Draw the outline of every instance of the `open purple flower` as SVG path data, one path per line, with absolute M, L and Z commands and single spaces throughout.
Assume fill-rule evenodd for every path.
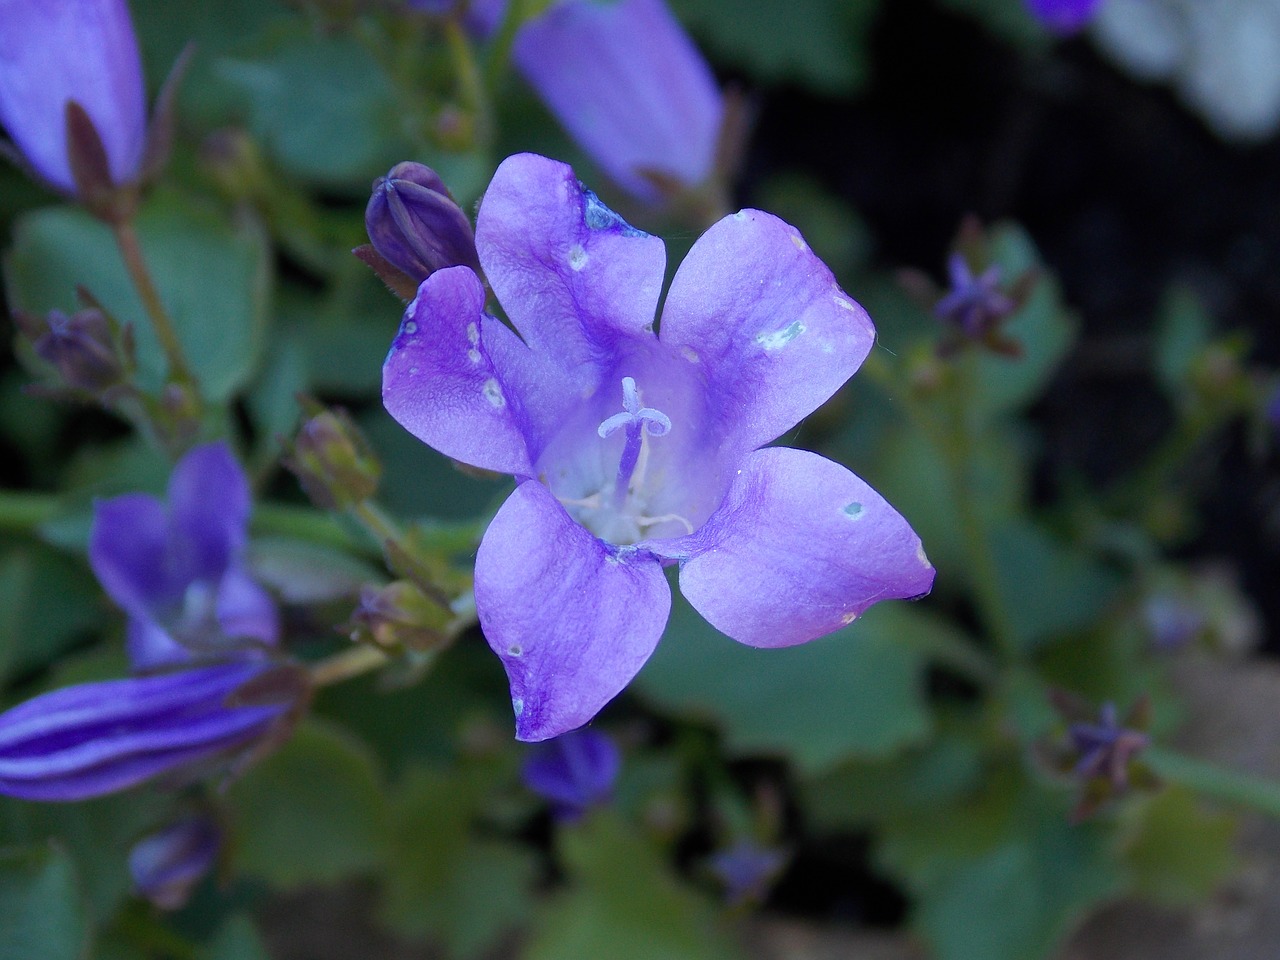
M 226 444 L 216 443 L 194 448 L 176 465 L 169 483 L 167 504 L 148 494 L 128 494 L 96 503 L 89 552 L 90 564 L 109 596 L 128 613 L 128 647 L 133 666 L 140 670 L 202 658 L 250 654 L 256 646 L 275 644 L 278 633 L 278 616 L 273 600 L 249 575 L 243 559 L 251 501 L 247 480 Z
M 480 203 L 476 239 L 481 265 L 519 335 L 485 312 L 485 289 L 471 269 L 455 266 L 430 275 L 411 304 L 384 367 L 384 405 L 408 430 L 446 455 L 480 468 L 514 474 L 518 485 L 489 526 L 476 558 L 475 597 L 481 626 L 508 673 L 520 740 L 542 740 L 584 724 L 627 684 L 652 653 L 665 628 L 671 601 L 663 565 L 679 564 L 680 587 L 691 604 L 718 629 L 748 646 L 778 647 L 802 643 L 848 624 L 879 599 L 920 597 L 932 586 L 934 572 L 908 523 L 873 490 L 843 467 L 811 452 L 762 446 L 791 428 L 834 393 L 859 366 L 874 342 L 873 326 L 793 228 L 769 214 L 748 209 L 721 220 L 699 239 L 675 275 L 655 334 L 655 317 L 666 264 L 663 242 L 631 227 L 581 185 L 567 165 L 529 154 L 506 159 Z
M 147 128 L 145 94 L 137 43 L 125 0 L 5 0 L 0 35 L 0 121 L 33 170 L 53 187 L 71 195 L 78 191 L 67 151 L 67 103 L 73 101 L 86 111 L 104 148 L 111 180 L 118 185 L 137 179 L 145 157 Z
M 520 71 L 565 129 L 618 185 L 643 202 L 662 200 L 658 179 L 689 187 L 699 187 L 712 173 L 724 114 L 724 102 L 709 66 L 662 0 L 619 0 L 611 3 L 563 0 L 522 25 L 514 41 L 513 58 Z
M 615 742 L 608 735 L 592 730 L 576 730 L 536 746 L 522 767 L 522 779 L 529 789 L 554 803 L 556 816 L 563 820 L 577 819 L 590 809 L 606 801 L 612 792 L 621 768 L 621 756 Z
M 297 688 L 278 685 L 281 695 L 270 699 L 255 695 L 246 705 L 236 705 L 235 696 L 249 685 L 266 687 L 268 672 L 276 668 L 261 662 L 237 662 L 152 676 L 82 684 L 44 694 L 0 714 L 0 794 L 31 800 L 76 801 L 126 789 L 161 774 L 226 757 L 268 735 L 296 700 L 289 692 Z

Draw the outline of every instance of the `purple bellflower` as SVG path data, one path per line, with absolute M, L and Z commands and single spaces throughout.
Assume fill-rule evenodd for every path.
M 608 736 L 597 731 L 584 729 L 569 732 L 544 743 L 538 744 L 522 766 L 521 776 L 526 786 L 535 793 L 552 802 L 559 820 L 576 820 L 592 808 L 606 802 L 611 794 L 621 768 L 621 756 L 613 740 Z
M 619 0 L 607 4 L 585 0 L 563 0 L 522 25 L 514 41 L 513 56 L 518 69 L 561 124 L 615 183 L 644 203 L 663 200 L 662 183 L 696 188 L 712 175 L 725 111 L 724 101 L 708 64 L 662 0 Z
M 1075 33 L 1083 29 L 1092 20 L 1103 0 L 1025 0 L 1026 6 L 1033 16 L 1052 32 L 1065 35 Z
M 279 627 L 276 607 L 267 592 L 250 577 L 243 558 L 251 501 L 247 480 L 226 444 L 216 443 L 195 448 L 176 465 L 169 483 L 167 504 L 146 493 L 127 494 L 97 503 L 89 550 L 90 564 L 107 593 L 128 615 L 128 649 L 135 669 L 142 670 L 212 657 L 247 656 L 276 642 Z
M 237 696 L 262 683 L 266 674 L 275 668 L 264 662 L 234 662 L 158 675 L 82 684 L 44 694 L 0 714 L 0 794 L 31 800 L 76 801 L 123 790 L 164 773 L 224 760 L 268 734 L 291 707 L 289 698 L 238 705 Z
M 207 815 L 191 813 L 136 842 L 129 855 L 129 866 L 136 892 L 162 909 L 173 910 L 183 906 L 198 883 L 215 866 L 222 844 L 222 835 L 216 823 Z
M 486 531 L 476 558 L 475 597 L 481 628 L 508 672 L 520 740 L 539 741 L 583 725 L 628 684 L 656 647 L 670 612 L 670 590 L 662 568 L 677 563 L 683 595 L 715 628 L 752 647 L 779 647 L 802 643 L 849 624 L 879 599 L 919 597 L 930 590 L 935 574 L 910 526 L 882 497 L 842 466 L 810 452 L 764 445 L 785 432 L 832 395 L 861 364 L 875 339 L 872 324 L 793 228 L 767 213 L 747 209 L 721 220 L 697 241 L 676 274 L 654 332 L 666 257 L 663 241 L 631 227 L 581 185 L 568 165 L 525 153 L 502 163 L 480 204 L 476 234 L 480 263 L 518 335 L 485 311 L 485 288 L 471 269 L 455 266 L 430 275 L 410 305 L 384 367 L 383 396 L 388 411 L 419 439 L 464 464 L 515 475 L 518 484 Z
M 138 178 L 146 154 L 147 126 L 145 94 L 137 44 L 126 0 L 2 0 L 0 12 L 0 122 L 35 173 L 64 194 L 78 193 L 68 149 L 67 103 L 76 102 L 92 122 L 103 147 L 111 180 L 118 186 Z

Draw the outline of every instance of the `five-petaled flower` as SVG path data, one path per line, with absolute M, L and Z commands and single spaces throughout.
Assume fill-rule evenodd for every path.
M 470 268 L 453 266 L 430 275 L 409 307 L 384 367 L 383 396 L 388 411 L 416 436 L 446 455 L 476 467 L 514 474 L 518 485 L 492 521 L 477 552 L 475 602 L 484 634 L 508 671 L 519 739 L 542 740 L 586 723 L 634 677 L 662 637 L 671 603 L 663 567 L 678 563 L 680 588 L 693 606 L 718 629 L 748 646 L 778 647 L 802 643 L 847 625 L 877 600 L 919 597 L 932 586 L 934 572 L 909 524 L 877 493 L 842 466 L 808 451 L 764 446 L 829 398 L 859 366 L 874 342 L 873 325 L 791 226 L 761 211 L 745 210 L 721 220 L 699 239 L 673 278 L 656 332 L 655 319 L 665 268 L 665 244 L 627 224 L 578 182 L 569 166 L 534 155 L 515 155 L 501 164 L 481 203 L 475 235 L 481 266 L 518 334 L 485 311 L 485 288 Z

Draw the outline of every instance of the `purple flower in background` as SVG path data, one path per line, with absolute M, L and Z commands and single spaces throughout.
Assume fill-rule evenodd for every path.
M 185 816 L 139 841 L 129 853 L 129 867 L 136 892 L 162 909 L 173 910 L 183 906 L 198 883 L 213 867 L 218 857 L 222 842 L 221 830 L 208 815 L 195 814 Z
M 247 480 L 226 444 L 216 443 L 194 448 L 176 465 L 169 483 L 167 504 L 146 493 L 129 494 L 97 502 L 89 549 L 90 564 L 107 593 L 128 615 L 128 649 L 135 669 L 141 670 L 203 658 L 252 655 L 255 646 L 275 644 L 278 633 L 278 614 L 273 600 L 249 575 L 243 559 L 251 501 Z
M 476 237 L 481 265 L 519 335 L 485 312 L 485 289 L 472 270 L 458 266 L 431 274 L 408 309 L 384 368 L 383 397 L 388 411 L 418 438 L 464 464 L 514 474 L 518 485 L 490 524 L 477 555 L 474 598 L 484 634 L 508 671 L 520 740 L 544 740 L 586 723 L 631 680 L 657 646 L 670 610 L 670 592 L 662 567 L 679 563 L 681 589 L 691 604 L 718 629 L 748 646 L 778 647 L 802 643 L 847 625 L 879 599 L 919 597 L 931 589 L 934 573 L 913 530 L 883 498 L 839 464 L 800 449 L 762 448 L 829 398 L 859 366 L 874 341 L 873 325 L 791 226 L 766 213 L 747 209 L 723 219 L 699 239 L 675 275 L 656 334 L 653 330 L 666 262 L 663 241 L 632 228 L 581 185 L 567 165 L 529 154 L 508 158 L 499 168 L 480 205 Z
M 590 809 L 606 802 L 611 794 L 621 768 L 621 756 L 613 740 L 605 734 L 591 730 L 576 730 L 535 746 L 522 768 L 522 779 L 529 789 L 553 803 L 557 817 L 564 820 L 578 819 Z
M 126 789 L 162 773 L 222 759 L 266 736 L 294 704 L 297 685 L 274 684 L 271 671 L 291 671 L 262 662 L 235 662 L 153 676 L 88 683 L 44 694 L 0 714 L 0 794 L 31 800 L 76 801 Z M 249 686 L 280 691 L 275 697 L 246 695 Z M 247 705 L 235 705 L 238 692 Z
M 1113 703 L 1106 703 L 1101 706 L 1098 723 L 1073 723 L 1068 730 L 1074 750 L 1080 756 L 1075 768 L 1076 775 L 1082 779 L 1102 778 L 1108 781 L 1118 790 L 1122 791 L 1128 787 L 1128 771 L 1132 758 L 1149 744 L 1148 736 L 1140 731 L 1119 722 L 1116 708 Z
M 1094 16 L 1103 0 L 1025 0 L 1026 5 L 1031 14 L 1046 27 L 1055 33 L 1066 34 L 1077 32 L 1085 27 Z
M 991 332 L 1018 308 L 1017 302 L 1000 289 L 1001 271 L 999 264 L 992 265 L 975 277 L 964 255 L 956 251 L 947 261 L 951 288 L 934 307 L 936 316 L 958 327 L 967 337 L 979 339 Z
M 56 189 L 69 194 L 77 193 L 67 142 L 67 103 L 73 101 L 87 112 L 105 151 L 108 169 L 113 183 L 122 184 L 137 179 L 144 159 L 147 127 L 145 95 L 137 44 L 125 0 L 4 0 L 0 7 L 0 121 L 33 170 Z
M 714 853 L 708 860 L 709 869 L 722 885 L 727 903 L 731 906 L 762 902 L 767 896 L 770 888 L 786 866 L 789 859 L 788 853 L 782 849 L 764 846 L 752 840 L 743 838 L 731 846 Z
M 520 26 L 512 53 L 519 70 L 563 126 L 615 183 L 645 203 L 663 199 L 658 180 L 695 188 L 712 174 L 725 106 L 710 67 L 661 0 L 619 0 L 611 3 L 563 0 Z

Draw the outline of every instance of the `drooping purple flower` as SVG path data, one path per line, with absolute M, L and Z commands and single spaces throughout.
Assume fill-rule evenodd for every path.
M 725 105 L 711 69 L 662 0 L 620 0 L 606 4 L 586 0 L 562 0 L 520 26 L 512 52 L 517 67 L 557 119 L 612 180 L 639 200 L 653 203 L 663 198 L 658 180 L 696 188 L 712 175 Z
M 141 839 L 130 851 L 128 862 L 136 892 L 162 909 L 175 910 L 185 905 L 195 887 L 214 866 L 222 845 L 221 831 L 211 817 L 203 814 L 190 814 Z
M 216 443 L 194 448 L 175 467 L 169 483 L 167 504 L 148 494 L 133 493 L 97 502 L 88 553 L 92 568 L 108 594 L 128 615 L 128 648 L 135 670 L 187 662 L 197 657 L 251 655 L 254 646 L 275 644 L 278 634 L 278 614 L 273 600 L 250 576 L 243 559 L 251 501 L 247 480 L 226 444 Z
M 577 819 L 590 809 L 605 802 L 611 794 L 621 768 L 621 756 L 614 742 L 609 736 L 594 730 L 577 730 L 562 735 L 535 747 L 523 765 L 521 773 L 526 787 L 554 804 L 557 817 L 566 820 Z
M 761 211 L 744 210 L 720 221 L 698 240 L 673 279 L 656 334 L 653 328 L 665 267 L 664 243 L 629 226 L 578 182 L 567 165 L 529 154 L 508 158 L 499 168 L 480 205 L 476 237 L 481 265 L 519 335 L 485 312 L 485 290 L 471 269 L 452 267 L 429 276 L 408 310 L 383 370 L 385 407 L 413 434 L 446 455 L 476 467 L 515 474 L 518 485 L 490 525 L 477 554 L 474 597 L 484 634 L 508 671 L 520 740 L 543 740 L 584 724 L 627 684 L 655 649 L 671 607 L 663 566 L 678 564 L 681 589 L 691 604 L 718 629 L 748 646 L 778 647 L 802 643 L 848 624 L 879 599 L 919 597 L 930 589 L 935 574 L 910 526 L 882 497 L 842 466 L 810 452 L 764 446 L 829 398 L 860 365 L 875 339 L 873 325 L 791 226 Z
M 0 121 L 33 170 L 53 187 L 70 195 L 78 192 L 68 154 L 67 103 L 73 101 L 85 110 L 102 142 L 111 179 L 118 185 L 137 179 L 144 160 L 147 126 L 144 86 L 136 39 L 125 0 L 5 0 L 0 15 Z
M 748 838 L 741 838 L 731 846 L 714 853 L 708 860 L 708 868 L 723 886 L 726 902 L 731 906 L 762 902 L 767 896 L 770 888 L 788 863 L 789 857 L 787 851 L 774 847 L 768 847 Z
M 31 800 L 76 801 L 123 790 L 164 773 L 224 758 L 268 735 L 295 702 L 288 686 L 278 685 L 283 694 L 279 698 L 253 697 L 248 705 L 235 705 L 234 697 L 248 685 L 265 686 L 274 667 L 264 662 L 235 662 L 159 675 L 82 684 L 44 694 L 0 714 L 0 794 Z
M 1051 31 L 1061 34 L 1072 34 L 1082 29 L 1092 20 L 1103 0 L 1024 0 L 1028 9 L 1035 18 Z

